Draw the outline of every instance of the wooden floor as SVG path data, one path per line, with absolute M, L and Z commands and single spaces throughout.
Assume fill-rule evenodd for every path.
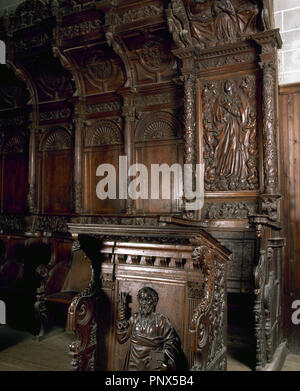
M 39 342 L 29 333 L 14 330 L 6 326 L 0 326 L 0 371 L 70 371 L 70 358 L 68 354 L 68 347 L 74 338 L 73 334 L 65 332 L 61 329 L 56 329 L 51 333 L 43 341 Z M 245 346 L 230 346 L 228 357 L 228 371 L 251 371 L 248 352 Z M 300 371 L 300 356 L 289 354 L 282 371 Z

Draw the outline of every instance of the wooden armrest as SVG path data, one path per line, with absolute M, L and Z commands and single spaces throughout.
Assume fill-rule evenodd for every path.
M 45 299 L 46 301 L 51 302 L 61 303 L 66 304 L 70 304 L 75 296 L 79 293 L 77 292 L 58 292 L 60 293 L 56 293 L 46 296 Z

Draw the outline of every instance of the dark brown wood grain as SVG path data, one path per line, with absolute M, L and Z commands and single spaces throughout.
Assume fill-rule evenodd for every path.
M 290 349 L 299 353 L 300 345 L 298 326 L 292 324 L 291 318 L 293 310 L 291 309 L 292 302 L 300 297 L 300 292 L 299 243 L 299 202 L 300 193 L 299 190 L 299 158 L 300 154 L 299 141 L 299 131 L 300 119 L 299 115 L 300 103 L 300 89 L 299 84 L 291 85 L 281 86 L 280 91 L 280 129 L 282 148 L 283 194 L 283 216 L 286 235 L 288 239 L 285 255 L 285 325 L 287 335 L 290 335 Z

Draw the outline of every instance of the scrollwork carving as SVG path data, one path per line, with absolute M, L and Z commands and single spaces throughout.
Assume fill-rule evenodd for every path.
M 194 310 L 190 324 L 190 331 L 192 339 L 193 350 L 196 354 L 192 370 L 208 370 L 224 355 L 226 350 L 223 332 L 224 328 L 226 306 L 225 291 L 225 264 L 220 262 L 209 248 L 205 246 L 195 247 L 192 255 L 193 263 L 195 268 L 199 268 L 203 274 L 203 293 L 199 303 Z
M 184 48 L 192 46 L 192 41 L 190 29 L 185 7 L 182 0 L 172 0 L 170 3 L 168 8 L 166 12 L 169 30 L 173 37 L 173 39 L 176 44 L 178 48 Z

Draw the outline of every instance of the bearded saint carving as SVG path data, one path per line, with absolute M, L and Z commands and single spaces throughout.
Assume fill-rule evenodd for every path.
M 126 319 L 126 306 L 127 294 L 123 292 L 119 296 L 119 302 L 116 334 L 118 342 L 122 344 L 129 340 L 130 346 L 126 357 L 124 369 L 128 371 L 159 371 L 176 370 L 178 361 L 182 354 L 180 340 L 168 318 L 164 315 L 156 312 L 156 307 L 158 300 L 158 295 L 156 291 L 149 287 L 144 287 L 138 293 L 139 311 L 131 316 L 129 320 Z

